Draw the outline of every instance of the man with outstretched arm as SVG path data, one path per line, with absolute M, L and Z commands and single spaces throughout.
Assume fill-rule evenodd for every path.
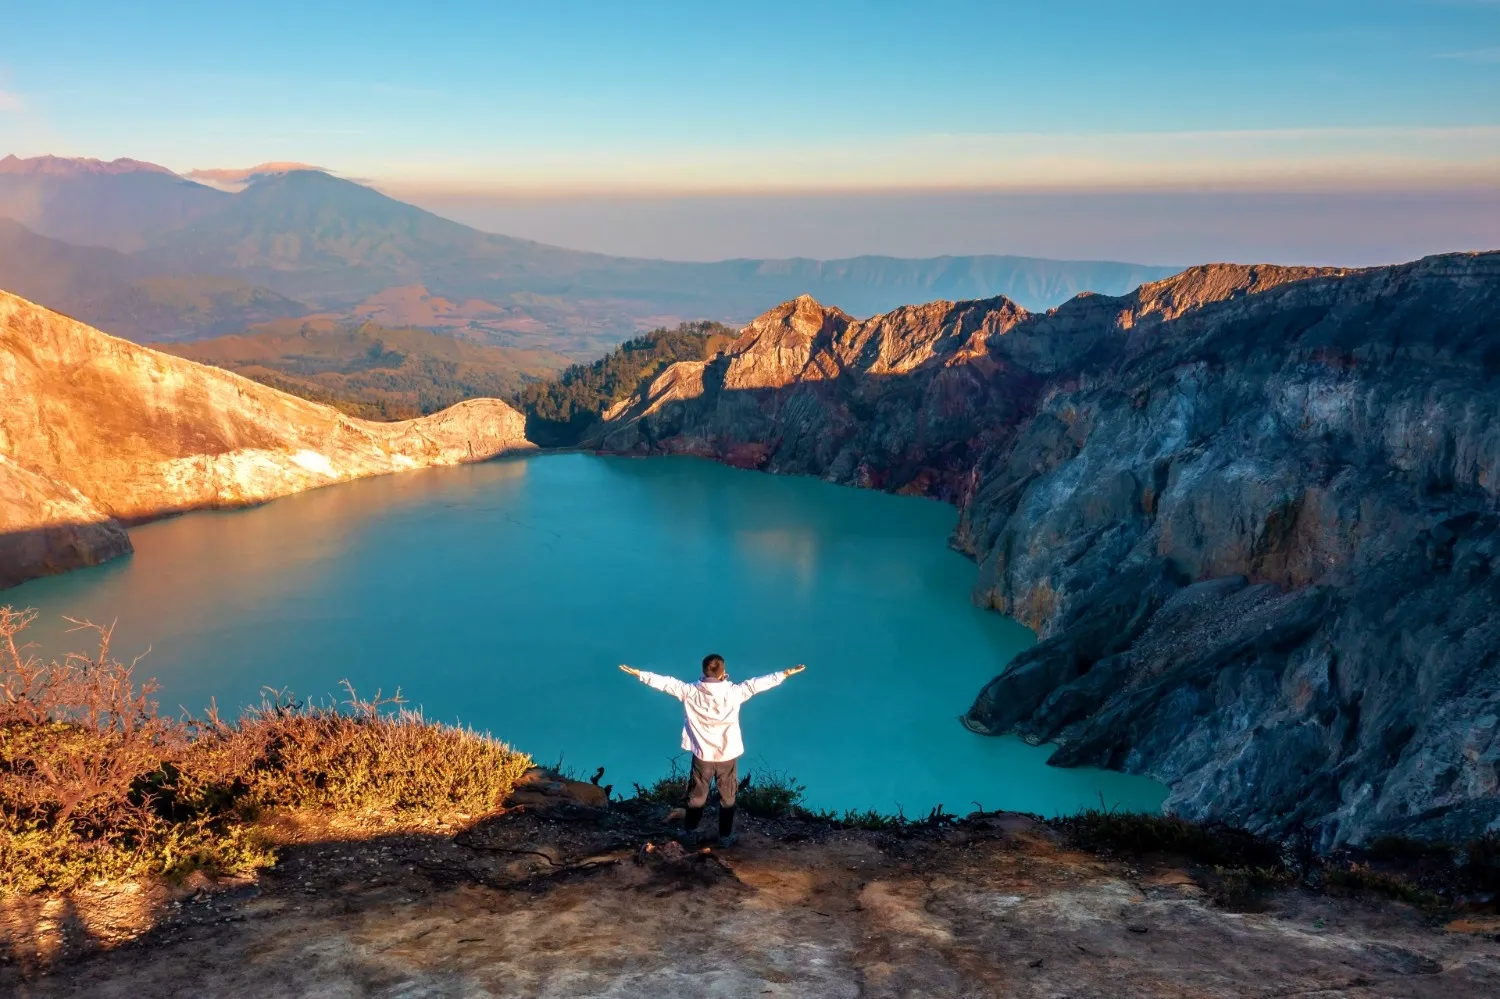
M 732 846 L 737 784 L 737 761 L 744 751 L 739 716 L 741 705 L 753 696 L 778 685 L 787 678 L 806 669 L 802 665 L 735 684 L 728 678 L 723 657 L 712 653 L 702 660 L 702 678 L 694 684 L 622 665 L 618 668 L 640 679 L 644 683 L 683 702 L 685 718 L 681 746 L 692 754 L 684 827 L 691 835 L 701 821 L 711 782 L 718 783 L 720 846 Z

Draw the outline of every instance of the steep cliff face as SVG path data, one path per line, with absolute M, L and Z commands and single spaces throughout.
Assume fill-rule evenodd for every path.
M 133 550 L 124 526 L 104 513 L 77 490 L 17 465 L 12 459 L 0 454 L 0 587 L 12 586 L 27 579 L 97 564 Z
M 195 508 L 241 506 L 352 478 L 417 467 L 480 460 L 526 446 L 523 416 L 497 400 L 472 400 L 422 419 L 386 424 L 354 419 L 218 369 L 166 355 L 108 335 L 0 291 L 0 571 L 0 585 L 109 559 L 130 549 L 122 525 Z
M 612 417 L 598 443 L 607 449 L 697 452 L 756 467 L 944 497 L 963 510 L 955 542 L 980 561 L 978 599 L 1035 627 L 1044 640 L 983 689 L 965 720 L 974 730 L 1060 743 L 1055 763 L 1100 765 L 1150 775 L 1172 786 L 1169 808 L 1191 817 L 1228 819 L 1273 834 L 1311 827 L 1325 846 L 1394 833 L 1453 839 L 1500 826 L 1500 418 L 1500 254 L 1469 254 L 1363 271 L 1214 266 L 1196 269 L 1122 297 L 1084 296 L 1044 315 L 1028 315 L 1006 301 L 930 304 L 858 322 L 802 299 L 757 319 L 725 354 L 693 370 L 669 370 Z M 757 371 L 759 380 L 732 387 L 733 372 Z
M 1037 379 L 1031 373 L 996 361 L 984 347 L 1027 315 L 1006 299 L 912 306 L 862 322 L 803 297 L 772 310 L 751 323 L 725 352 L 707 362 L 672 365 L 639 394 L 607 414 L 597 444 L 607 450 L 660 450 L 718 456 L 736 464 L 776 471 L 823 474 L 840 482 L 950 494 L 972 470 L 967 456 L 979 436 L 1015 422 L 1017 400 L 1033 395 Z

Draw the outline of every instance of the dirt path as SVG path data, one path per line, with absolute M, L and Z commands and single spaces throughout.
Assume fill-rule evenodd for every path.
M 1064 849 L 1048 829 L 1019 816 L 992 816 L 915 838 L 868 832 L 830 832 L 754 822 L 737 848 L 712 854 L 682 853 L 664 837 L 659 814 L 608 817 L 581 809 L 569 814 L 504 816 L 459 833 L 323 839 L 290 848 L 279 866 L 252 884 L 201 893 L 174 906 L 168 894 L 130 894 L 69 909 L 57 901 L 6 910 L 9 956 L 0 989 L 24 997 L 292 996 L 751 997 L 1022 996 L 1026 997 L 1303 996 L 1479 997 L 1500 995 L 1500 926 L 1471 920 L 1466 932 L 1443 931 L 1408 907 L 1290 891 L 1270 899 L 1264 912 L 1235 913 L 1213 906 L 1191 872 L 1170 865 L 1109 863 Z M 143 919 L 155 927 L 116 947 L 80 957 L 69 956 L 138 932 Z M 44 977 L 34 971 L 42 952 L 60 959 Z

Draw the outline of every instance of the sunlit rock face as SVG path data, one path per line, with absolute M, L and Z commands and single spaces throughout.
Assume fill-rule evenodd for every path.
M 715 360 L 670 368 L 611 414 L 595 443 L 606 450 L 698 453 L 753 467 L 946 498 L 963 511 L 954 541 L 980 563 L 977 599 L 1034 627 L 1045 639 L 982 690 L 964 721 L 976 730 L 1060 743 L 1055 763 L 1115 767 L 1168 782 L 1171 810 L 1285 835 L 1307 827 L 1325 847 L 1394 833 L 1455 840 L 1500 827 L 1500 516 L 1500 254 L 1459 254 L 1361 271 L 1217 265 L 1195 269 L 1121 297 L 1083 296 L 1045 314 L 1028 314 L 1005 299 L 913 306 L 860 322 L 803 298 L 766 313 Z
M 15 296 L 0 292 L 0 483 L 0 585 L 104 560 L 130 550 L 122 525 L 185 510 L 246 505 L 348 479 L 418 467 L 480 460 L 525 447 L 523 416 L 497 399 L 471 400 L 419 420 L 381 424 L 353 418 L 218 369 L 177 358 L 105 334 Z
M 74 489 L 25 469 L 6 457 L 0 455 L 0 587 L 12 586 L 34 577 L 96 564 L 131 551 L 131 544 L 123 526 Z

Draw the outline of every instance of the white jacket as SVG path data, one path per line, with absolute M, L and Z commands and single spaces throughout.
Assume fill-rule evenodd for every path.
M 780 684 L 787 678 L 783 672 L 753 678 L 739 683 L 723 680 L 705 680 L 689 683 L 667 676 L 641 671 L 638 677 L 646 685 L 680 699 L 684 705 L 685 721 L 682 736 L 682 749 L 707 762 L 722 762 L 736 759 L 744 753 L 739 716 L 741 705 L 753 696 Z

